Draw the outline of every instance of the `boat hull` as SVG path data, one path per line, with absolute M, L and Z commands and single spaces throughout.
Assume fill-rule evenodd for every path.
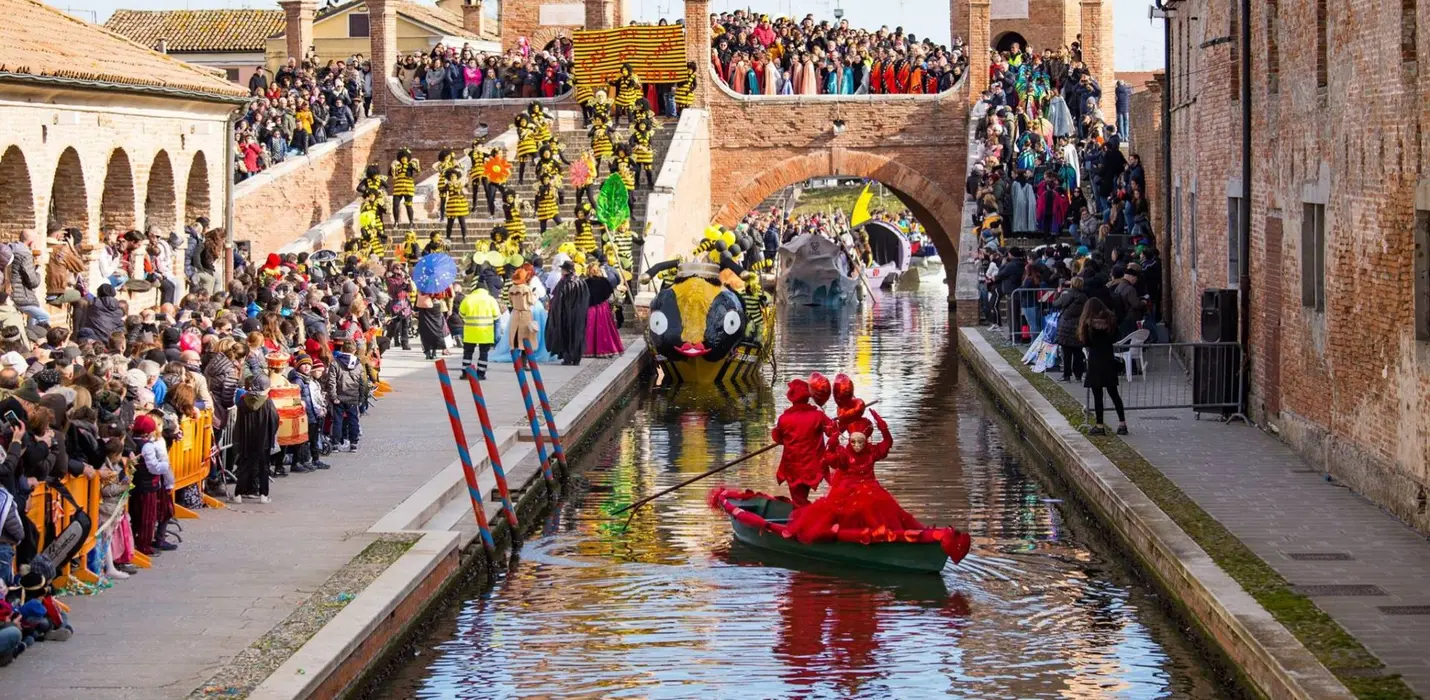
M 786 556 L 864 569 L 893 572 L 933 574 L 941 571 L 950 559 L 950 549 L 956 564 L 968 552 L 969 536 L 950 528 L 932 528 L 922 531 L 908 531 L 897 535 L 901 541 L 836 541 L 804 543 L 785 535 L 784 528 L 794 508 L 788 501 L 752 492 L 739 492 L 732 490 L 718 490 L 712 494 L 715 504 L 724 510 L 730 518 L 735 538 L 747 546 Z

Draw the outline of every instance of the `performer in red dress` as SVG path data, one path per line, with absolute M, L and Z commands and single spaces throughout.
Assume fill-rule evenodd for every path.
M 772 441 L 783 446 L 781 460 L 776 474 L 778 483 L 788 483 L 791 499 L 796 506 L 809 505 L 808 495 L 827 477 L 827 469 L 824 463 L 824 436 L 831 428 L 832 422 L 822 410 L 810 403 L 811 391 L 809 383 L 803 379 L 794 379 L 788 383 L 787 397 L 792 405 L 782 413 L 772 433 Z
M 840 531 L 863 530 L 867 531 L 922 530 L 923 525 L 899 506 L 895 498 L 882 487 L 875 476 L 873 464 L 887 456 L 892 446 L 892 439 L 886 422 L 875 411 L 869 410 L 882 436 L 882 442 L 871 443 L 867 440 L 874 426 L 864 416 L 864 402 L 856 397 L 839 410 L 839 423 L 849 434 L 848 446 L 832 441 L 825 450 L 825 465 L 832 471 L 830 475 L 831 489 L 828 495 L 803 508 L 796 509 L 787 528 L 787 534 L 806 544 L 837 539 Z M 840 393 L 840 382 L 836 378 L 835 391 L 837 398 Z

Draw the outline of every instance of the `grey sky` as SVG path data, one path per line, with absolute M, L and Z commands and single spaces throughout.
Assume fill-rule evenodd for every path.
M 882 25 L 901 26 L 918 36 L 926 34 L 938 42 L 948 42 L 949 6 L 947 0 L 710 0 L 712 12 L 751 8 L 772 13 L 802 16 L 811 12 L 818 18 L 832 18 L 835 7 L 841 7 L 853 26 L 876 27 Z M 1147 11 L 1151 0 L 1113 0 L 1115 29 L 1115 61 L 1117 70 L 1150 70 L 1162 67 L 1162 21 L 1149 21 Z M 102 22 L 116 9 L 190 9 L 251 7 L 256 8 L 278 7 L 276 2 L 259 0 L 50 0 L 57 6 L 87 20 Z M 679 0 L 625 0 L 629 11 L 636 19 L 653 20 L 663 16 L 671 19 L 683 15 L 683 2 Z

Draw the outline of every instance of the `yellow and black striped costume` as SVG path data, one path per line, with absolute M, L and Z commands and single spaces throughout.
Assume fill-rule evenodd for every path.
M 532 115 L 530 119 L 532 123 L 534 132 L 534 136 L 538 144 L 544 144 L 552 139 L 552 132 L 549 124 L 544 117 Z
M 746 338 L 762 338 L 764 325 L 764 309 L 768 302 L 768 298 L 761 285 L 757 273 L 747 273 L 744 279 L 745 285 L 743 290 L 739 294 L 747 321 L 747 329 Z
M 405 162 L 399 159 L 392 162 L 389 171 L 391 186 L 391 195 L 395 197 L 409 197 L 415 195 L 416 176 L 420 169 L 420 162 L 410 159 Z
M 538 180 L 545 178 L 550 178 L 553 184 L 558 189 L 562 183 L 562 169 L 560 163 L 553 157 L 554 153 L 547 148 L 542 151 L 543 157 L 538 160 L 536 168 L 536 173 Z
M 611 114 L 611 103 L 607 101 L 593 101 L 590 106 L 592 111 L 591 120 L 593 124 L 599 121 L 606 124 L 610 124 Z
M 514 192 L 508 192 L 503 201 L 504 223 L 509 241 L 513 241 L 519 246 L 525 240 L 526 228 L 520 212 L 520 202 Z
M 583 216 L 576 219 L 574 224 L 575 228 L 574 245 L 581 252 L 587 255 L 593 254 L 597 247 L 597 243 L 594 234 L 593 226 L 589 219 Z
M 618 174 L 625 185 L 628 191 L 635 189 L 635 166 L 631 159 L 628 155 L 618 153 L 612 157 L 611 166 L 611 170 L 613 174 Z
M 676 84 L 674 97 L 677 107 L 682 108 L 687 108 L 692 106 L 695 102 L 696 82 L 696 77 L 692 71 L 687 79 Z
M 591 146 L 592 152 L 599 162 L 611 158 L 613 147 L 609 128 L 603 120 L 593 120 L 593 124 L 590 130 Z
M 622 270 L 629 271 L 632 267 L 633 258 L 632 253 L 634 245 L 634 238 L 628 227 L 623 225 L 615 231 L 606 235 L 607 242 L 614 245 L 619 256 L 619 266 Z M 609 261 L 614 263 L 618 261 Z
M 487 178 L 485 174 L 485 163 L 490 154 L 487 149 L 483 148 L 480 142 L 473 142 L 473 147 L 467 150 L 467 154 L 471 162 L 471 168 L 468 172 L 468 182 L 475 184 L 486 182 Z
M 629 109 L 635 105 L 637 99 L 641 98 L 641 83 L 634 71 L 624 73 L 609 83 L 615 88 L 614 104 L 618 108 Z
M 518 135 L 518 142 L 516 152 L 516 156 L 518 160 L 528 159 L 536 155 L 539 147 L 535 129 L 524 115 L 518 115 L 515 127 Z
M 556 219 L 559 215 L 558 196 L 557 187 L 549 180 L 544 180 L 537 190 L 536 197 L 536 218 L 540 221 L 548 221 Z
M 368 212 L 373 213 L 371 225 L 363 227 L 363 234 L 370 231 L 381 236 L 384 231 L 383 217 L 386 211 L 386 206 L 379 191 L 368 190 L 360 206 L 360 214 Z
M 648 127 L 643 127 L 644 122 L 637 122 L 630 138 L 631 154 L 632 159 L 636 164 L 647 167 L 653 165 L 653 152 L 651 146 L 651 133 Z
M 373 174 L 364 177 L 361 181 L 357 189 L 358 193 L 365 196 L 370 193 L 382 193 L 387 183 L 387 178 L 377 174 Z M 378 166 L 371 166 L 371 170 L 375 171 Z
M 446 218 L 463 218 L 470 215 L 470 202 L 460 178 L 449 178 L 443 180 L 442 193 L 444 197 L 443 213 Z
M 363 233 L 359 240 L 356 252 L 363 258 L 373 257 L 377 257 L 381 258 L 385 252 L 385 246 L 383 237 L 376 232 L 371 230 Z
M 434 166 L 435 171 L 444 178 L 447 171 L 460 166 L 456 152 L 447 152 Z
M 594 98 L 594 90 L 592 86 L 585 83 L 572 75 L 570 81 L 574 89 L 574 98 L 577 103 L 584 107 L 590 105 Z

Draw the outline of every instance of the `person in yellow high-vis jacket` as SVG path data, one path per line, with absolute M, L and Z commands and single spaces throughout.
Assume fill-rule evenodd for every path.
M 478 286 L 474 291 L 466 295 L 460 304 L 459 311 L 463 321 L 463 370 L 471 367 L 474 350 L 478 352 L 477 371 L 477 378 L 485 381 L 489 353 L 495 342 L 495 326 L 501 310 L 497 302 L 486 288 Z

